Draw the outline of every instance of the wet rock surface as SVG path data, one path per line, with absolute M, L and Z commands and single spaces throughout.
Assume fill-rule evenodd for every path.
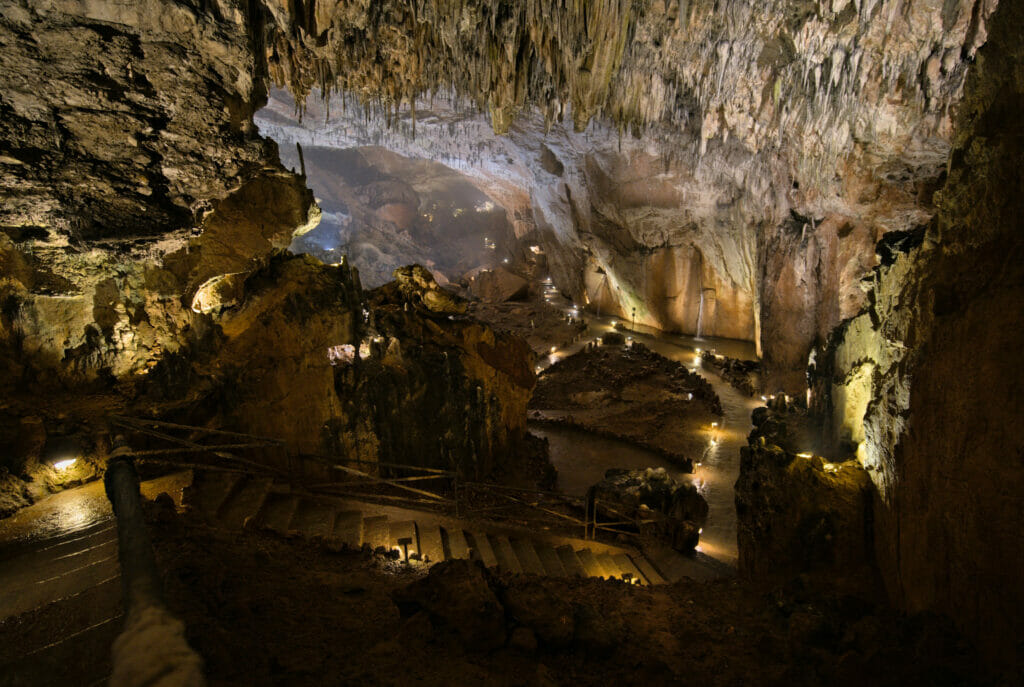
M 558 361 L 542 373 L 530 403 L 531 419 L 561 423 L 585 429 L 598 434 L 628 441 L 658 452 L 670 460 L 690 466 L 699 460 L 707 446 L 707 433 L 721 415 L 718 399 L 707 382 L 678 362 L 668 360 L 638 343 L 628 347 L 592 346 Z

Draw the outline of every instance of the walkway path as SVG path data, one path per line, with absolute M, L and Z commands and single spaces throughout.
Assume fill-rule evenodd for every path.
M 633 340 L 640 342 L 667 358 L 681 362 L 707 379 L 720 399 L 724 413 L 717 435 L 717 444 L 708 446 L 692 476 L 667 467 L 672 474 L 688 476 L 694 480 L 709 506 L 709 516 L 701 537 L 700 552 L 734 569 L 738 561 L 736 512 L 734 498 L 734 486 L 739 474 L 740 448 L 746 445 L 746 438 L 752 426 L 750 420 L 752 410 L 762 404 L 759 399 L 752 399 L 741 393 L 711 370 L 701 371 L 699 349 L 712 349 L 731 357 L 749 359 L 754 357 L 753 344 L 741 341 L 668 335 L 652 329 L 637 326 L 638 331 L 630 334 Z M 541 362 L 542 369 L 563 357 L 581 350 L 586 344 L 615 329 L 613 325 L 621 320 L 611 317 L 598 317 L 572 308 L 572 304 L 556 293 L 549 292 L 548 303 L 587 321 L 589 328 L 583 339 L 569 347 L 558 348 Z M 616 462 L 621 449 L 618 443 L 591 435 L 587 444 L 587 452 L 593 457 L 602 456 L 606 462 L 603 467 L 621 467 Z M 555 464 L 573 464 L 579 461 L 578 455 L 564 455 L 567 451 L 575 453 L 577 448 L 567 441 L 551 442 L 552 460 Z M 664 466 L 664 461 L 653 454 L 652 466 Z
M 110 645 L 121 630 L 122 612 L 116 524 L 101 481 L 54 494 L 0 522 L 0 634 L 12 633 L 18 641 L 0 641 L 0 685 L 92 684 L 108 677 Z M 165 491 L 180 502 L 186 472 L 142 483 L 142 493 L 150 499 Z M 46 615 L 61 620 L 58 627 L 36 623 L 31 612 L 53 603 L 56 611 Z

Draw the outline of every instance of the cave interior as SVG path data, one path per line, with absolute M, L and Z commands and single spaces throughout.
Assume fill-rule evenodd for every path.
M 0 0 L 0 666 L 0 685 L 396 684 L 1024 684 L 1024 442 L 1016 431 L 1024 402 L 1024 174 L 1024 3 L 1007 0 L 289 0 Z

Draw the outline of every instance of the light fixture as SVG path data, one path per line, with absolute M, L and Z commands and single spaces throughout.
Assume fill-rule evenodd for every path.
M 550 349 L 550 351 L 552 354 L 556 352 L 557 351 L 557 347 L 556 346 L 552 346 Z
M 696 354 L 700 355 L 702 351 L 700 348 L 696 348 L 695 350 Z
M 58 470 L 65 470 L 69 469 L 75 465 L 77 461 L 77 458 L 69 458 L 57 461 L 53 463 L 53 467 Z
M 716 428 L 718 427 L 718 423 L 716 422 L 712 422 L 711 424 L 712 428 Z
M 809 452 L 802 452 L 797 454 L 798 456 L 799 457 L 807 459 L 811 458 L 813 454 Z

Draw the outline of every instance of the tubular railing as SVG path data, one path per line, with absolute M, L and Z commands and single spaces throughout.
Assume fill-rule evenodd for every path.
M 164 604 L 161 581 L 142 510 L 139 478 L 130 456 L 131 451 L 122 441 L 111 453 L 104 478 L 105 489 L 117 522 L 118 546 L 126 620 L 124 629 L 113 646 L 113 672 L 110 683 L 119 687 L 139 687 L 152 684 L 174 684 L 203 685 L 202 661 L 185 641 L 183 624 L 169 613 Z

